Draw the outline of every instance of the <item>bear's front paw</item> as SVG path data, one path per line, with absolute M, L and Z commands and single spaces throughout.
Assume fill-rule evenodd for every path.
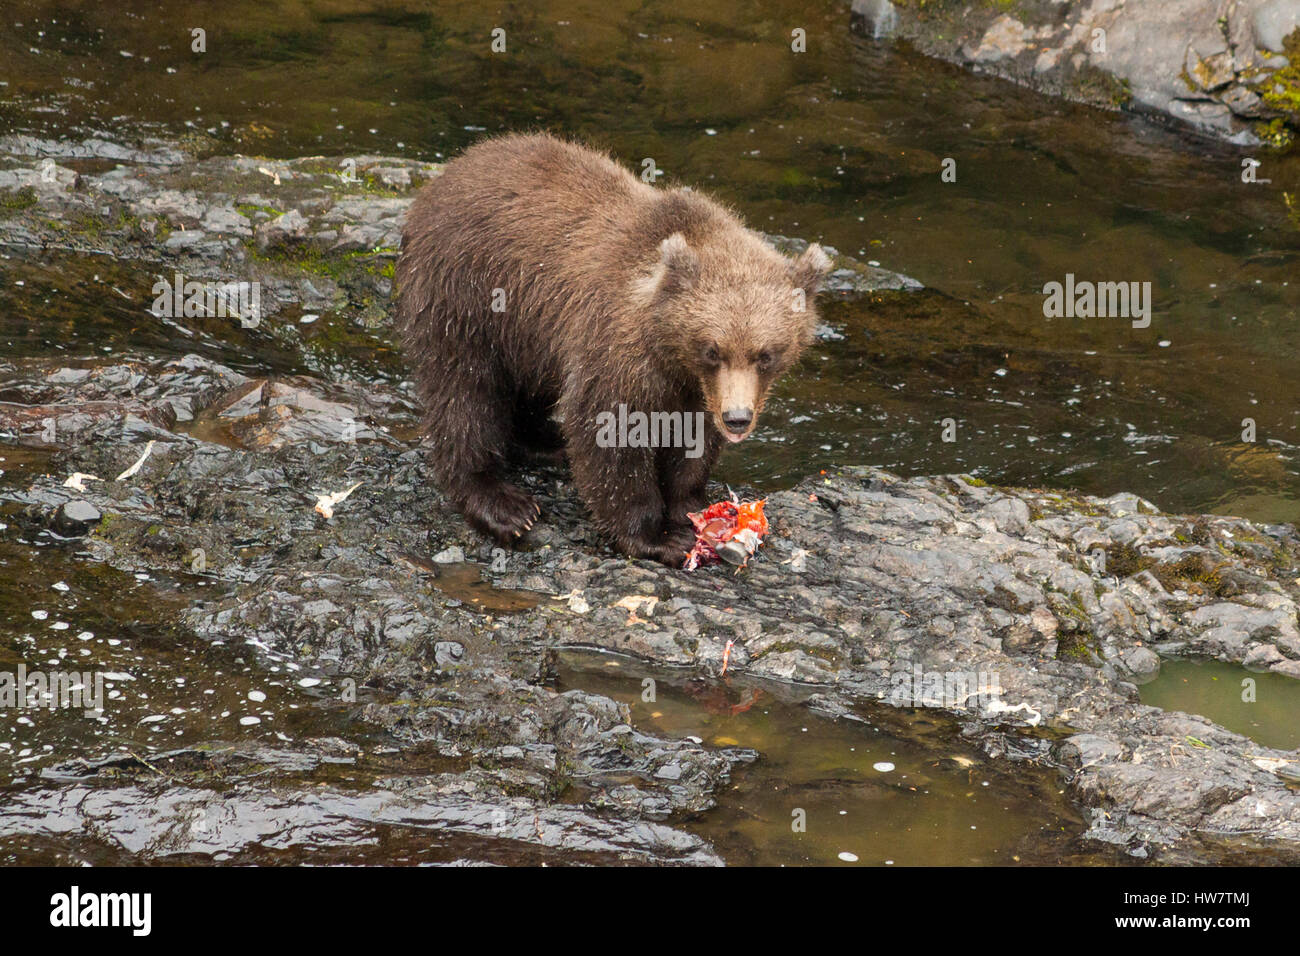
M 696 536 L 693 529 L 676 527 L 654 538 L 641 539 L 625 543 L 623 550 L 631 556 L 647 558 L 658 561 L 671 567 L 681 568 L 696 540 Z
M 463 511 L 468 521 L 478 530 L 504 543 L 512 543 L 531 528 L 540 515 L 540 507 L 532 496 L 512 485 L 504 482 L 496 482 L 474 492 L 466 503 Z

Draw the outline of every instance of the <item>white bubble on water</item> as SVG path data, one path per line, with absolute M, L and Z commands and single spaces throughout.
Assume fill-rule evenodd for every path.
M 890 772 L 895 770 L 895 763 L 884 761 L 873 763 L 873 769 L 880 772 Z

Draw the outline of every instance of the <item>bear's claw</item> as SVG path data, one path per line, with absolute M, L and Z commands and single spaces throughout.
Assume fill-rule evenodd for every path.
M 467 519 L 477 530 L 504 543 L 512 543 L 532 528 L 540 514 L 540 508 L 534 498 L 513 485 L 498 481 L 494 485 L 477 490 L 466 504 L 463 511 Z

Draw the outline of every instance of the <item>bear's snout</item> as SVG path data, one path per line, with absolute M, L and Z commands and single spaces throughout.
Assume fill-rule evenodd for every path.
M 748 436 L 755 426 L 758 410 L 762 403 L 762 386 L 757 371 L 752 367 L 728 367 L 721 368 L 717 375 L 712 410 L 718 429 L 729 442 L 737 442 Z
M 743 436 L 747 431 L 753 420 L 753 410 L 749 408 L 738 408 L 725 411 L 722 416 L 724 424 L 728 432 Z

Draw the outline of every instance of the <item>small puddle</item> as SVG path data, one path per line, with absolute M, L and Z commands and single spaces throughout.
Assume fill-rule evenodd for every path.
M 725 682 L 700 680 L 624 658 L 579 649 L 560 653 L 559 690 L 582 689 L 628 703 L 636 727 L 665 736 L 701 738 L 708 747 L 751 747 L 763 755 L 753 766 L 737 766 L 730 789 L 719 795 L 719 805 L 685 826 L 710 841 L 729 863 L 759 865 L 1005 865 L 1070 862 L 1124 862 L 1116 851 L 1081 846 L 1082 820 L 1064 798 L 1056 774 L 1021 763 L 993 762 L 961 739 L 954 723 L 938 714 L 893 709 L 864 715 L 864 722 L 825 719 L 800 704 L 812 691 L 740 678 Z M 654 680 L 654 701 L 643 700 L 646 679 Z M 792 825 L 802 810 L 804 833 Z
M 237 450 L 246 450 L 246 446 L 234 433 L 231 427 L 232 421 L 212 408 L 205 408 L 197 413 L 190 421 L 178 423 L 174 429 L 179 434 L 187 435 L 199 441 L 220 445 Z
M 1300 681 L 1278 674 L 1253 672 L 1237 665 L 1215 661 L 1164 660 L 1158 677 L 1139 688 L 1142 702 L 1159 708 L 1199 715 L 1266 746 L 1286 750 L 1300 748 Z
M 495 587 L 483 577 L 484 566 L 473 562 L 463 562 L 440 564 L 408 554 L 402 558 L 423 569 L 437 574 L 430 582 L 451 599 L 459 601 L 473 609 L 496 614 L 515 613 L 535 607 L 546 595 L 533 591 Z

